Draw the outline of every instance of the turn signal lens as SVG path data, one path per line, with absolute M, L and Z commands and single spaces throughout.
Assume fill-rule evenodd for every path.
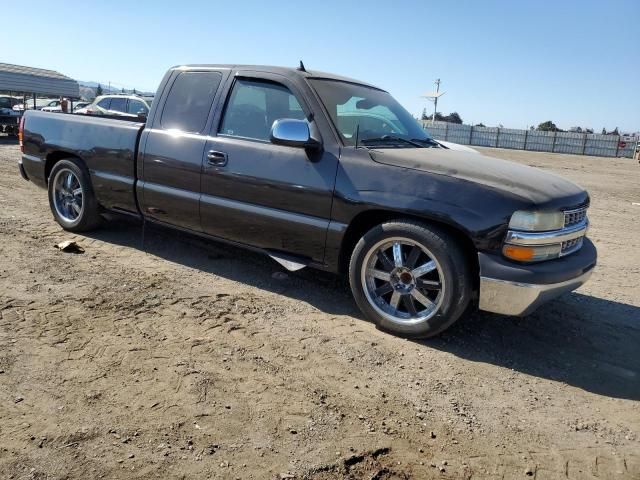
M 533 247 L 528 247 L 509 245 L 505 245 L 503 249 L 503 254 L 508 258 L 519 261 L 530 261 L 535 257 L 535 252 Z
M 561 253 L 561 245 L 557 244 L 551 245 L 534 247 L 530 246 L 522 246 L 507 244 L 503 248 L 503 255 L 507 258 L 521 262 L 535 262 L 555 258 Z

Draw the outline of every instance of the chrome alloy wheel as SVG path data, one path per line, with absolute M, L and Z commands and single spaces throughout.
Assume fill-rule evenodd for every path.
M 53 202 L 57 213 L 64 221 L 71 223 L 75 222 L 82 214 L 84 206 L 83 197 L 83 191 L 79 180 L 74 172 L 66 167 L 57 172 L 53 180 L 54 192 Z
M 365 295 L 371 306 L 381 315 L 391 322 L 408 325 L 423 322 L 434 316 L 438 312 L 444 296 L 445 284 L 441 267 L 431 252 L 421 244 L 411 239 L 400 237 L 393 237 L 380 241 L 368 251 L 362 264 L 361 279 Z

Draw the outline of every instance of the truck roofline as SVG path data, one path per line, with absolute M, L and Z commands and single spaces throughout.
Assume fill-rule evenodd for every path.
M 327 72 L 312 70 L 307 70 L 303 71 L 292 67 L 287 67 L 263 65 L 237 64 L 185 64 L 172 66 L 169 70 L 188 70 L 202 68 L 223 69 L 237 70 L 237 69 L 268 73 L 272 73 L 290 77 L 292 76 L 307 79 L 323 79 L 337 81 L 341 81 L 361 85 L 383 91 L 387 91 L 379 87 L 360 80 Z

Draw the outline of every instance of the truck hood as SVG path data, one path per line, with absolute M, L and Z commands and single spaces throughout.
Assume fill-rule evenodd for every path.
M 556 175 L 540 169 L 474 153 L 435 148 L 400 148 L 396 149 L 373 149 L 368 152 L 374 161 L 389 165 L 442 175 L 475 183 L 534 204 L 541 208 L 562 208 L 582 205 L 590 201 L 587 192 L 576 184 Z

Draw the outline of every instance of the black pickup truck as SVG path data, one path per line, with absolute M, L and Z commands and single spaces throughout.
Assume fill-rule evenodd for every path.
M 449 148 L 435 142 L 390 93 L 369 84 L 331 74 L 291 68 L 230 65 L 195 65 L 170 68 L 160 85 L 148 117 L 138 122 L 111 118 L 26 112 L 21 126 L 22 150 L 20 169 L 24 178 L 47 189 L 54 218 L 64 229 L 76 232 L 98 227 L 105 211 L 118 212 L 265 252 L 290 270 L 311 267 L 348 275 L 353 295 L 363 314 L 383 329 L 409 337 L 427 337 L 441 332 L 471 308 L 511 315 L 526 315 L 542 303 L 587 281 L 596 263 L 596 249 L 587 237 L 589 196 L 583 189 L 564 179 L 541 170 Z

